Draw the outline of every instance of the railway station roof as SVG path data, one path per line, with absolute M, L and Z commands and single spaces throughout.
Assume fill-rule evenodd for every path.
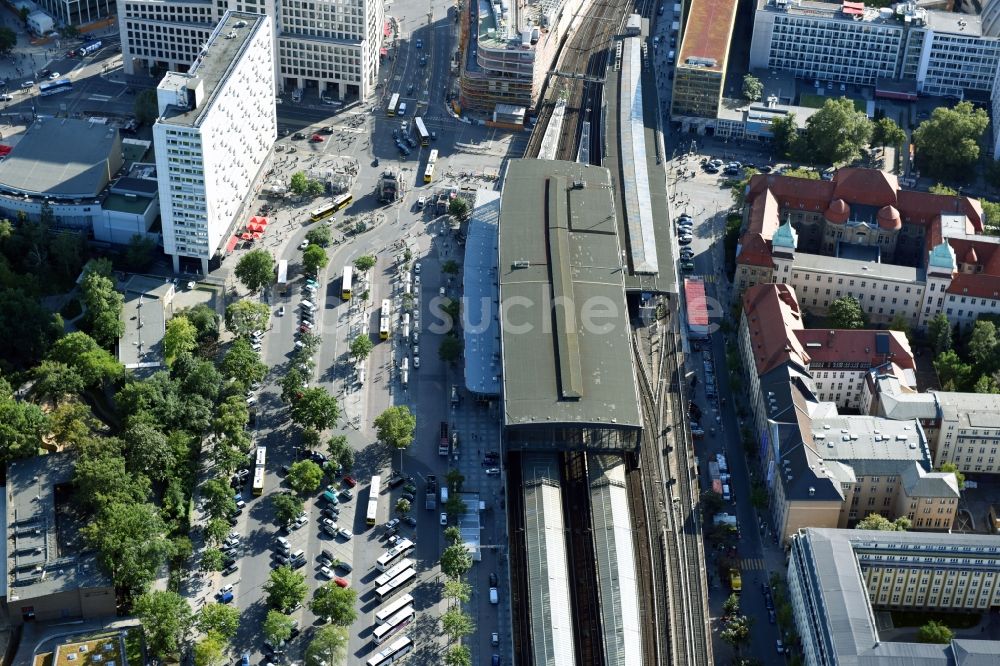
M 467 324 L 463 329 L 465 344 L 465 383 L 468 390 L 476 394 L 494 396 L 500 393 L 500 355 L 498 309 L 497 262 L 497 228 L 499 215 L 500 193 L 494 190 L 481 189 L 476 192 L 475 205 L 468 228 L 468 235 L 465 247 L 465 266 L 463 281 L 465 301 L 468 305 L 465 309 Z
M 505 426 L 573 424 L 622 429 L 641 427 L 613 195 L 610 174 L 606 168 L 561 161 L 511 160 L 501 198 L 499 234 L 499 270 Z

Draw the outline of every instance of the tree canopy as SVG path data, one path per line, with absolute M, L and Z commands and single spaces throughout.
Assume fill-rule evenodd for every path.
M 447 547 L 442 554 L 440 562 L 442 572 L 450 578 L 455 579 L 461 578 L 471 567 L 472 563 L 471 555 L 463 544 L 456 544 Z
M 310 603 L 310 609 L 318 616 L 331 620 L 334 624 L 346 627 L 350 626 L 357 617 L 356 603 L 358 594 L 355 588 L 343 588 L 331 582 L 317 588 L 314 592 L 313 599 Z
M 252 292 L 258 292 L 275 281 L 275 263 L 272 255 L 268 251 L 261 249 L 255 249 L 245 254 L 237 263 L 234 273 L 243 285 Z
M 243 336 L 233 341 L 220 366 L 223 376 L 238 382 L 244 387 L 248 387 L 252 383 L 261 381 L 266 377 L 267 367 L 261 360 L 259 355 L 252 347 L 248 339 Z
M 855 529 L 866 530 L 889 531 L 907 531 L 911 525 L 910 520 L 904 516 L 892 521 L 877 513 L 871 513 L 855 525 Z
M 845 296 L 831 302 L 828 312 L 828 316 L 830 328 L 839 329 L 861 329 L 867 327 L 867 319 L 859 301 L 852 296 Z
M 163 660 L 178 656 L 181 643 L 193 624 L 194 616 L 186 599 L 171 591 L 154 591 L 142 595 L 135 600 L 134 611 L 141 618 L 145 636 L 147 649 L 154 655 Z
M 347 628 L 335 625 L 323 627 L 316 631 L 305 652 L 307 666 L 329 666 L 341 663 L 346 658 L 348 643 Z
M 374 345 L 370 337 L 367 333 L 361 333 L 353 339 L 350 344 L 350 351 L 353 356 L 359 360 L 363 360 L 367 358 L 374 347 Z
M 759 101 L 762 97 L 764 89 L 762 82 L 756 77 L 749 73 L 744 75 L 742 83 L 742 92 L 744 97 L 748 100 L 754 102 Z
M 883 116 L 874 122 L 871 143 L 882 147 L 891 146 L 900 146 L 906 139 L 906 133 L 893 119 L 887 116 Z
M 197 346 L 197 331 L 188 319 L 181 314 L 172 318 L 167 325 L 163 340 L 163 347 L 166 364 L 171 367 L 179 355 L 192 352 Z
M 355 259 L 354 264 L 355 268 L 360 272 L 366 272 L 375 266 L 376 262 L 376 257 L 373 255 L 362 255 Z
M 111 279 L 94 270 L 88 270 L 80 286 L 82 299 L 87 308 L 84 320 L 89 329 L 91 335 L 102 348 L 109 349 L 113 347 L 124 332 L 124 322 L 122 316 L 124 301 L 123 295 L 117 291 Z
M 262 626 L 262 632 L 267 640 L 273 645 L 277 645 L 290 639 L 294 625 L 294 619 L 285 614 L 272 609 L 268 611 Z
M 229 305 L 225 312 L 225 323 L 228 330 L 239 336 L 247 336 L 257 330 L 266 330 L 270 317 L 270 309 L 267 304 L 247 299 L 243 299 Z
M 326 250 L 319 245 L 311 244 L 303 251 L 303 267 L 309 274 L 316 274 L 327 265 L 329 259 Z
M 108 572 L 115 586 L 127 594 L 142 593 L 155 578 L 170 551 L 170 546 L 164 535 L 165 528 L 156 507 L 147 503 L 112 503 L 103 510 L 97 518 L 81 530 L 90 546 L 98 550 L 98 559 L 104 570 Z
M 931 620 L 919 628 L 917 638 L 920 643 L 949 644 L 954 639 L 954 632 L 944 624 L 935 620 Z
M 932 349 L 936 355 L 952 349 L 952 327 L 945 314 L 942 312 L 934 316 L 928 324 L 928 339 Z
M 855 109 L 853 101 L 845 97 L 837 99 L 828 99 L 820 110 L 813 114 L 806 122 L 806 136 L 818 159 L 831 164 L 849 163 L 859 156 L 862 149 L 870 143 L 873 131 L 872 124 L 865 113 Z
M 379 415 L 374 421 L 378 439 L 383 442 L 397 449 L 404 449 L 412 443 L 416 427 L 416 417 L 406 405 L 397 405 L 388 408 Z
M 301 390 L 301 396 L 292 403 L 292 419 L 297 423 L 306 428 L 312 428 L 319 431 L 333 427 L 339 417 L 339 406 L 335 397 L 329 394 L 325 388 L 319 387 L 310 387 Z
M 953 107 L 939 106 L 934 109 L 929 119 L 923 121 L 913 133 L 917 159 L 921 169 L 934 176 L 954 178 L 956 174 L 966 171 L 979 159 L 980 151 L 979 142 L 989 123 L 989 118 L 985 110 L 975 107 L 971 102 L 963 101 Z
M 271 572 L 269 580 L 264 584 L 264 590 L 267 595 L 268 605 L 282 611 L 292 608 L 304 600 L 308 589 L 304 576 L 296 572 L 286 565 L 275 569 Z
M 300 460 L 291 465 L 286 476 L 286 481 L 290 487 L 300 494 L 308 494 L 315 493 L 319 488 L 322 482 L 323 476 L 323 471 L 321 467 L 311 460 Z
M 198 611 L 196 622 L 198 629 L 206 633 L 214 632 L 227 639 L 233 638 L 237 633 L 240 615 L 239 610 L 227 604 L 215 603 L 207 603 Z

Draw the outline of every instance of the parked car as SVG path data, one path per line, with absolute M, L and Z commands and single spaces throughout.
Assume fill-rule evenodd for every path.
M 319 573 L 324 577 L 330 579 L 334 577 L 333 571 L 329 567 L 323 566 L 319 568 Z
M 342 478 L 344 482 L 348 487 L 353 488 L 357 485 L 357 482 L 352 476 L 346 475 Z
M 448 517 L 447 513 L 441 511 L 439 519 L 440 525 L 445 526 L 449 525 L 448 524 Z
M 338 536 L 346 540 L 352 539 L 353 535 L 352 531 L 346 528 L 341 527 L 338 531 Z
M 351 585 L 345 578 L 337 576 L 333 579 L 335 584 L 342 588 L 347 588 Z

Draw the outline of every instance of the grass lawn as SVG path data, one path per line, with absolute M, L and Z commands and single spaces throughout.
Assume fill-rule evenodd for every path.
M 974 627 L 980 620 L 982 616 L 978 613 L 951 613 L 904 611 L 891 611 L 892 620 L 895 627 L 921 627 L 931 620 L 935 620 L 953 629 L 965 629 Z
M 839 91 L 827 91 L 831 94 L 823 95 L 819 95 L 812 93 L 800 93 L 799 106 L 813 108 L 822 108 L 827 99 L 837 99 L 844 95 L 838 95 Z M 864 100 L 851 99 L 854 105 L 856 110 L 862 112 L 866 112 L 866 104 Z

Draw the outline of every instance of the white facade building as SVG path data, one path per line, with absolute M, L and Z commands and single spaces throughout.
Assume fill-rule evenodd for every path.
M 271 19 L 263 15 L 227 12 L 188 73 L 168 73 L 157 88 L 159 118 L 153 127 L 165 254 L 172 255 L 175 272 L 179 270 L 181 257 L 200 260 L 202 273 L 207 274 L 210 261 L 224 246 L 236 224 L 247 217 L 254 190 L 270 162 L 271 150 L 277 136 Z
M 289 0 L 279 5 L 272 0 L 263 0 L 259 3 L 240 0 L 221 0 L 215 3 L 204 0 L 118 0 L 124 72 L 131 75 L 138 69 L 153 67 L 170 71 L 184 71 L 195 58 L 222 16 L 229 11 L 267 14 L 276 27 L 272 36 L 276 89 L 282 91 L 306 90 L 322 96 L 366 98 L 373 92 L 378 76 L 380 51 L 385 20 L 384 5 L 380 0 L 356 0 L 308 2 L 301 0 Z

